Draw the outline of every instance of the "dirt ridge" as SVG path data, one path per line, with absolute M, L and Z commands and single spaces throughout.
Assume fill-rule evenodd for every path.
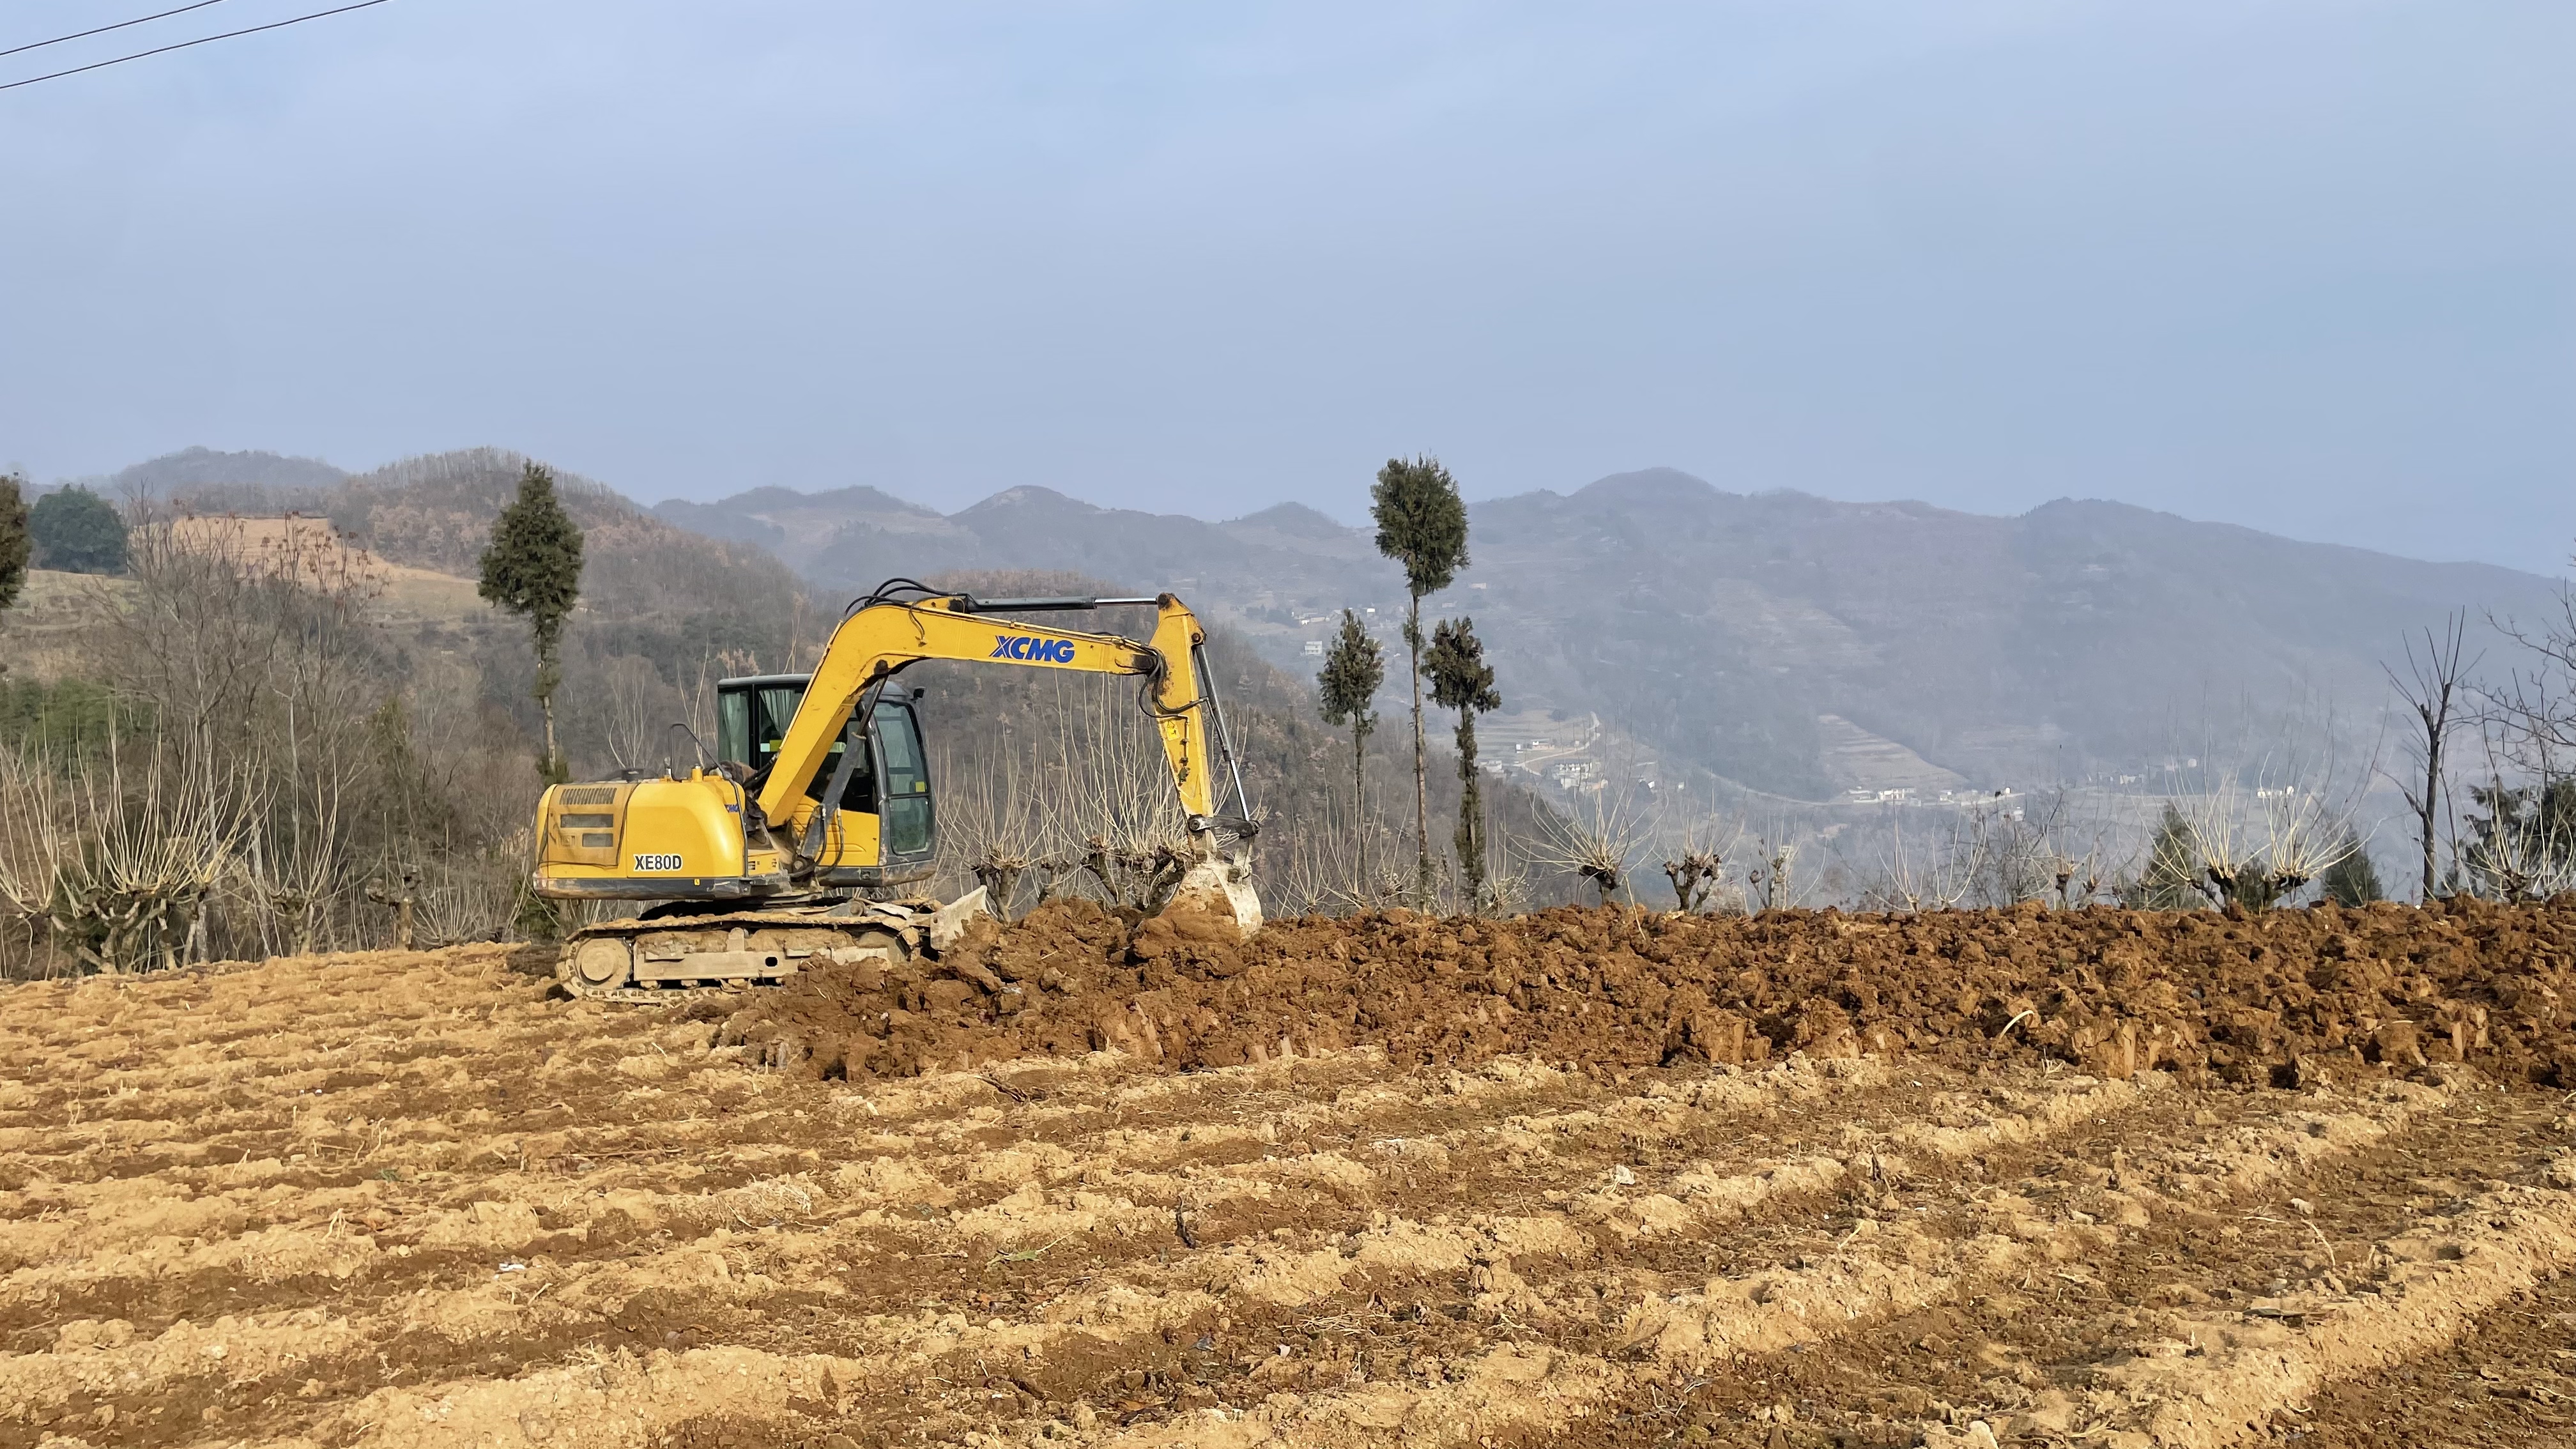
M 2492 1074 L 2576 1089 L 2576 903 L 2507 907 L 2477 901 L 2246 913 L 2015 909 L 1883 916 L 1788 910 L 1732 919 L 1568 908 L 1501 920 L 1442 919 L 1400 912 L 1274 922 L 1250 943 L 1190 916 L 1128 920 L 1081 900 L 1050 903 L 1009 928 L 981 930 L 938 962 L 821 967 L 748 1004 L 701 1003 L 728 1042 L 824 1077 L 886 1077 L 1113 1048 L 1170 1070 L 1230 1066 L 1372 1044 L 1397 1065 L 1467 1063 L 1509 1053 L 1610 1067 L 1761 1063 L 1797 1050 L 1818 1057 L 1931 1053 L 1955 1062 L 2056 1059 L 2108 1078 L 2148 1069 L 2283 1086 L 2472 1062 Z

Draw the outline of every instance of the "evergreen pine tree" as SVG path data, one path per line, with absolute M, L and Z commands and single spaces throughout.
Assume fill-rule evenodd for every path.
M 543 776 L 554 783 L 569 777 L 558 748 L 552 697 L 560 681 L 559 647 L 566 620 L 578 598 L 583 536 L 559 502 L 552 473 L 539 463 L 526 463 L 516 497 L 497 517 L 488 547 L 481 556 L 479 594 L 484 600 L 529 622 L 538 665 L 534 694 L 541 707 L 544 732 Z
M 111 574 L 123 572 L 128 562 L 127 526 L 112 504 L 89 490 L 75 486 L 60 489 L 37 500 L 27 513 L 28 528 L 37 567 L 76 573 Z
M 1427 834 L 1427 778 L 1421 685 L 1424 637 L 1420 628 L 1420 606 L 1423 596 L 1447 587 L 1468 563 L 1466 509 L 1453 477 L 1435 458 L 1419 456 L 1412 460 L 1391 459 L 1379 473 L 1371 494 L 1378 552 L 1403 566 L 1410 603 L 1403 636 L 1409 652 L 1417 830 L 1416 904 L 1428 907 L 1432 891 L 1433 869 Z
M 24 584 L 32 549 L 28 523 L 28 510 L 23 500 L 24 479 L 14 473 L 0 474 L 0 609 L 6 609 L 16 600 Z
M 2345 906 L 2359 906 L 2386 899 L 2385 893 L 2374 866 L 2356 832 L 2348 829 L 2340 857 L 2326 869 L 2320 878 L 2323 899 Z
M 1501 699 L 1494 687 L 1495 671 L 1484 659 L 1481 642 L 1473 632 L 1471 617 L 1437 623 L 1424 666 L 1432 681 L 1434 702 L 1459 712 L 1456 741 L 1462 793 L 1455 841 L 1465 907 L 1477 912 L 1489 905 L 1474 717 L 1501 708 Z
M 1318 676 L 1320 713 L 1326 724 L 1351 726 L 1354 748 L 1354 852 L 1360 880 L 1367 881 L 1367 820 L 1364 797 L 1365 741 L 1378 722 L 1372 705 L 1385 673 L 1381 645 L 1366 633 L 1357 614 L 1346 607 L 1338 635 Z
M 2198 888 L 2200 851 L 2196 833 L 2177 807 L 2169 801 L 2156 829 L 2136 893 L 2138 906 L 2154 910 L 2192 909 L 2205 901 Z

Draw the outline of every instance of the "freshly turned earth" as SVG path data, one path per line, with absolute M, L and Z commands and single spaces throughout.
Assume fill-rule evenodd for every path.
M 1928 1055 L 1956 1065 L 2055 1058 L 2107 1076 L 2154 1068 L 2240 1083 L 2403 1074 L 2462 1060 L 2534 1084 L 2576 1089 L 2576 907 L 2325 908 L 2271 912 L 1967 911 L 1893 917 L 1785 910 L 1747 920 L 1562 909 L 1501 921 L 1448 920 L 1406 913 L 1277 922 L 1247 944 L 1213 922 L 1151 918 L 1132 925 L 1083 900 L 1046 905 L 999 937 L 985 936 L 907 970 L 829 966 L 747 1006 L 704 1004 L 728 1040 L 773 1045 L 772 1058 L 841 1077 L 898 1076 L 1033 1055 L 1071 1056 L 1110 1045 L 1173 1068 L 1230 1066 L 1366 1044 L 1400 1065 L 1473 1063 L 1507 1053 L 1615 1067 L 1761 1063 L 1781 1056 Z
M 831 967 L 770 991 L 678 993 L 667 1007 L 561 1000 L 546 952 L 495 947 L 277 960 L 167 976 L 0 988 L 0 1445 L 1460 1445 L 2562 1445 L 2576 1441 L 2576 1056 L 2567 1009 L 2576 909 L 2484 906 L 2153 915 L 2104 910 L 1695 920 L 1596 910 L 1467 923 L 1404 915 L 1278 923 L 1247 945 L 1202 921 L 1142 921 L 1062 903 L 897 972 Z

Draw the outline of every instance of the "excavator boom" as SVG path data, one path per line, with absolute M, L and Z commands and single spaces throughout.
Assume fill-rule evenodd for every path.
M 870 603 L 851 612 L 833 633 L 757 798 L 762 814 L 774 824 L 794 819 L 833 745 L 838 741 L 868 688 L 914 662 L 947 660 L 1144 677 L 1177 793 L 1195 832 L 1205 829 L 1215 810 L 1209 743 L 1213 699 L 1201 696 L 1197 654 L 1205 635 L 1187 607 L 1169 593 L 1151 600 L 1006 600 L 980 604 L 967 594 Z M 1153 603 L 1158 614 L 1151 642 L 1020 622 L 994 615 L 1131 603 Z

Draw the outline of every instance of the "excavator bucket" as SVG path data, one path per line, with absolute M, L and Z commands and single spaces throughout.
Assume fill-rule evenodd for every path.
M 1189 868 L 1161 913 L 1167 916 L 1189 913 L 1231 922 L 1240 937 L 1248 939 L 1262 927 L 1264 918 L 1247 863 L 1211 853 Z
M 987 888 L 979 887 L 939 909 L 932 917 L 927 927 L 927 938 L 933 952 L 943 952 L 960 939 L 975 919 L 992 917 Z

